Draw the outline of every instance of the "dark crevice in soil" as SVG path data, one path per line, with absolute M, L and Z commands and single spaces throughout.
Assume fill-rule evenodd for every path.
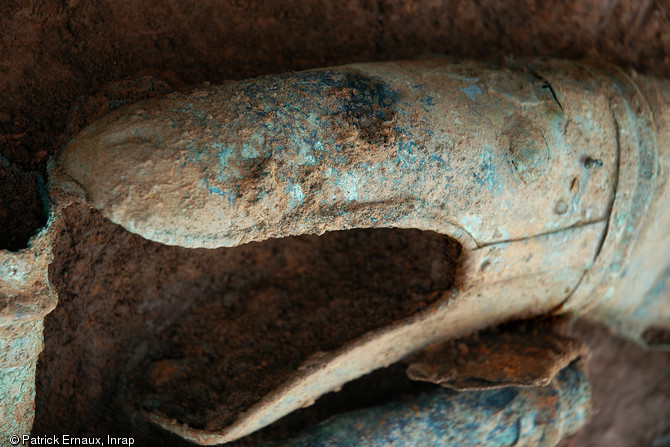
M 656 347 L 665 346 L 670 347 L 670 329 L 666 328 L 656 327 L 653 326 L 644 331 L 641 337 L 653 350 L 655 346 Z
M 436 233 L 413 230 L 355 230 L 266 241 L 228 249 L 192 250 L 155 244 L 129 233 L 86 208 L 72 206 L 65 211 L 65 224 L 57 235 L 50 277 L 59 294 L 59 305 L 45 320 L 45 346 L 38 365 L 35 433 L 126 433 L 130 428 L 138 436 L 151 429 L 131 424 L 124 407 L 154 409 L 195 427 L 220 428 L 230 423 L 236 416 L 289 377 L 297 367 L 315 352 L 334 350 L 346 342 L 415 313 L 437 301 L 452 285 L 460 247 L 455 241 Z M 69 409 L 54 413 L 50 408 Z
M 29 241 L 46 223 L 46 216 L 43 199 L 44 193 L 42 180 L 37 174 L 24 172 L 16 167 L 0 156 L 0 250 L 17 251 L 27 247 Z

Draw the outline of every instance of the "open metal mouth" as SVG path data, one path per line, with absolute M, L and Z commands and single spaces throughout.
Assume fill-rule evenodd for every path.
M 51 260 L 55 225 L 93 207 L 130 236 L 153 242 L 151 261 L 160 263 L 160 255 L 179 256 L 190 269 L 175 272 L 170 287 L 182 288 L 202 277 L 204 284 L 220 285 L 206 269 L 217 260 L 208 249 L 231 247 L 225 256 L 238 256 L 244 266 L 245 243 L 262 242 L 290 262 L 316 265 L 334 260 L 324 253 L 310 260 L 299 249 L 302 239 L 318 237 L 324 246 L 339 238 L 365 247 L 358 256 L 373 258 L 377 243 L 408 245 L 403 238 L 421 229 L 426 233 L 400 254 L 411 257 L 417 246 L 431 263 L 440 259 L 439 278 L 423 284 L 434 272 L 417 272 L 417 285 L 373 282 L 380 269 L 392 274 L 398 260 L 383 259 L 371 270 L 349 258 L 341 276 L 331 280 L 333 293 L 311 310 L 335 325 L 305 326 L 315 335 L 300 356 L 289 356 L 294 327 L 271 327 L 278 314 L 300 326 L 311 299 L 301 289 L 284 291 L 267 279 L 255 299 L 245 300 L 243 285 L 203 304 L 204 314 L 192 314 L 213 328 L 218 311 L 231 317 L 235 324 L 248 324 L 249 337 L 277 357 L 277 365 L 254 356 L 240 363 L 273 376 L 239 397 L 235 370 L 201 394 L 213 404 L 188 415 L 155 393 L 141 397 L 128 386 L 144 417 L 185 438 L 203 444 L 225 443 L 243 437 L 361 376 L 439 342 L 514 319 L 591 309 L 629 336 L 638 338 L 647 325 L 668 323 L 667 287 L 654 292 L 668 259 L 660 247 L 670 247 L 667 174 L 668 125 L 664 105 L 670 88 L 661 81 L 637 77 L 635 81 L 617 69 L 582 62 L 526 61 L 507 67 L 437 58 L 410 62 L 363 64 L 254 79 L 166 95 L 124 107 L 91 124 L 50 163 L 52 211 L 49 229 L 42 234 Z M 194 371 L 207 371 L 210 354 L 196 350 L 184 358 L 171 353 L 183 337 L 173 314 L 161 323 L 172 331 L 170 344 L 143 347 L 129 359 L 129 375 L 146 370 L 144 390 L 172 386 Z M 246 356 L 244 340 L 233 341 L 225 328 L 214 328 L 228 349 L 241 346 L 234 355 Z M 376 290 L 365 303 L 346 282 L 353 277 Z M 319 271 L 332 273 L 345 264 L 338 261 Z M 400 297 L 392 307 L 374 299 Z M 406 229 L 383 237 L 386 228 Z M 254 317 L 267 311 L 268 321 Z M 33 313 L 39 322 L 46 312 Z

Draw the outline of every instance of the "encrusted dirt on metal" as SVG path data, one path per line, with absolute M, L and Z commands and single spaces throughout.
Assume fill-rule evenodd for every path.
M 458 390 L 497 388 L 509 386 L 545 386 L 551 382 L 557 373 L 578 358 L 586 359 L 588 355 L 585 345 L 581 341 L 560 334 L 555 321 L 530 320 L 509 323 L 491 329 L 478 332 L 471 336 L 454 340 L 428 348 L 411 358 L 407 371 L 408 377 L 413 380 L 426 381 Z

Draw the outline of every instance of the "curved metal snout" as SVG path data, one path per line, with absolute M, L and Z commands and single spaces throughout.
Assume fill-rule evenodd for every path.
M 437 231 L 457 239 L 464 248 L 456 285 L 438 305 L 393 326 L 373 332 L 337 350 L 306 361 L 288 382 L 243 413 L 233 425 L 215 430 L 193 429 L 162 415 L 149 415 L 159 424 L 203 445 L 227 442 L 253 432 L 349 381 L 433 343 L 510 319 L 592 307 L 596 315 L 605 315 L 634 337 L 650 324 L 669 326 L 670 190 L 667 181 L 670 158 L 670 117 L 666 110 L 670 87 L 667 82 L 629 76 L 619 70 L 587 63 L 528 61 L 509 67 L 428 58 L 421 61 L 361 64 L 260 78 L 160 97 L 120 109 L 86 128 L 51 165 L 53 195 L 61 200 L 84 199 L 112 221 L 148 239 L 165 244 L 213 248 L 266 239 L 362 227 L 414 228 Z
M 419 62 L 364 64 L 233 82 L 188 94 L 175 94 L 139 103 L 113 113 L 88 127 L 69 145 L 58 161 L 63 174 L 81 186 L 88 201 L 113 221 L 146 238 L 167 244 L 195 247 L 233 246 L 250 241 L 357 227 L 395 227 L 429 229 L 454 236 L 470 248 L 524 238 L 606 220 L 614 196 L 617 170 L 616 133 L 611 113 L 601 113 L 611 93 L 599 87 L 558 90 L 563 77 L 547 82 L 558 70 L 550 66 L 544 75 L 467 63 L 454 64 L 442 59 Z M 556 91 L 568 96 L 559 102 Z

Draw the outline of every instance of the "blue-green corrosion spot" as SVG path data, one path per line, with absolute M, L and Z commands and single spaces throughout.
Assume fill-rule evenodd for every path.
M 289 207 L 294 208 L 301 205 L 305 199 L 305 195 L 300 184 L 291 182 L 284 188 L 284 192 L 289 196 Z
M 479 185 L 485 188 L 492 193 L 502 191 L 504 184 L 498 177 L 498 165 L 490 147 L 486 146 L 483 151 L 480 157 L 479 170 L 472 172 L 472 177 L 477 183 Z
M 476 96 L 482 94 L 482 92 L 481 88 L 474 84 L 466 87 L 461 87 L 461 91 L 473 101 L 476 102 Z

